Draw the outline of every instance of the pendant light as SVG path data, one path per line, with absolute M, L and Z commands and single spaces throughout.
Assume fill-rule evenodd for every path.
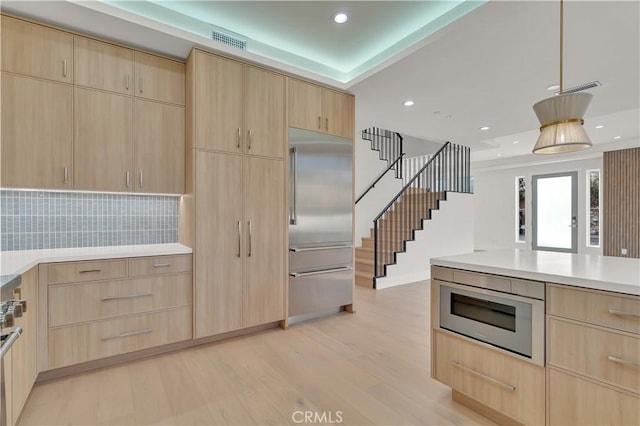
M 560 67 L 559 94 L 553 97 L 545 99 L 535 104 L 533 108 L 541 125 L 539 137 L 533 149 L 534 154 L 551 154 L 571 152 L 589 148 L 592 144 L 583 126 L 584 121 L 583 117 L 591 100 L 594 95 L 587 93 L 577 93 L 563 94 L 563 11 L 564 7 L 563 0 L 560 0 Z

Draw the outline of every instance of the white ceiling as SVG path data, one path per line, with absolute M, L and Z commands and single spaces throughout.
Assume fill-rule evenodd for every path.
M 529 154 L 537 137 L 539 124 L 531 107 L 536 102 L 553 94 L 545 89 L 559 80 L 559 5 L 558 1 L 493 1 L 473 4 L 474 9 L 453 22 L 425 37 L 412 39 L 413 44 L 387 58 L 347 82 L 311 70 L 302 63 L 294 64 L 266 54 L 238 51 L 211 41 L 205 36 L 170 25 L 103 2 L 88 1 L 3 1 L 0 5 L 4 10 L 184 59 L 193 45 L 203 46 L 349 90 L 356 94 L 356 131 L 372 126 L 390 129 L 415 138 L 465 144 L 472 148 L 474 162 L 491 163 Z M 598 79 L 604 86 L 590 90 L 595 95 L 585 117 L 585 126 L 598 150 L 640 145 L 640 1 L 581 1 L 567 0 L 565 6 L 565 88 Z M 202 19 L 213 20 L 215 16 L 205 17 L 205 11 L 222 11 L 240 22 L 232 31 L 245 32 L 255 24 L 254 38 L 272 26 L 272 43 L 282 49 L 287 47 L 278 37 L 297 39 L 323 55 L 336 54 L 331 61 L 344 62 L 347 69 L 367 58 L 365 41 L 373 38 L 370 26 L 362 29 L 360 19 L 376 23 L 375 27 L 401 27 L 408 15 L 418 15 L 421 8 L 433 7 L 433 2 L 186 2 L 192 7 L 197 3 L 203 7 Z M 352 8 L 347 37 L 341 40 L 339 31 L 330 20 L 336 5 Z M 280 18 L 269 12 L 285 6 L 290 14 Z M 401 104 L 407 98 L 416 102 L 410 109 Z M 348 60 L 360 47 L 363 53 L 357 59 Z M 166 10 L 168 5 L 157 2 L 146 2 Z M 318 26 L 329 25 L 330 29 L 325 31 L 313 26 L 317 20 Z M 487 132 L 478 129 L 485 125 L 492 127 Z M 317 56 L 313 61 L 330 62 Z M 287 25 L 287 18 L 297 25 Z M 607 127 L 594 129 L 600 123 Z

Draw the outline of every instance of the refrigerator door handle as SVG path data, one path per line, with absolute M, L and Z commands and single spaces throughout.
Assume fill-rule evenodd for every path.
M 339 249 L 351 248 L 354 246 L 350 245 L 334 245 L 336 246 L 331 246 L 311 247 L 307 248 L 291 247 L 289 249 L 290 252 L 295 252 L 293 253 L 312 251 L 328 250 Z
M 314 275 L 324 274 L 345 271 L 351 270 L 354 268 L 351 266 L 345 266 L 343 267 L 335 268 L 324 270 L 315 271 L 307 272 L 295 272 L 289 273 L 290 278 L 291 277 L 296 278 Z
M 297 158 L 297 147 L 291 147 L 289 151 L 290 155 L 289 159 L 290 161 L 290 212 L 289 225 L 296 225 L 297 223 Z

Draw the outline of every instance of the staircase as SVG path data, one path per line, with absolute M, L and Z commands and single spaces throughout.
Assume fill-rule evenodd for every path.
M 432 219 L 432 212 L 439 209 L 441 202 L 446 202 L 447 192 L 471 193 L 469 162 L 470 150 L 466 147 L 447 142 L 437 153 L 427 160 L 414 176 L 406 180 L 403 188 L 380 213 L 373 221 L 373 226 L 369 237 L 362 238 L 362 246 L 355 249 L 355 281 L 357 285 L 376 288 L 376 279 L 387 276 L 387 266 L 395 264 L 399 253 L 406 252 L 407 242 L 415 239 L 417 231 L 422 230 L 425 222 Z

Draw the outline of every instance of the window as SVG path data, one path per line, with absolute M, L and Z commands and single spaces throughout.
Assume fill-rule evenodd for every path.
M 586 239 L 588 247 L 600 247 L 600 187 L 600 169 L 595 170 L 588 170 L 586 175 L 587 181 L 587 192 L 586 196 L 587 202 L 587 214 L 588 216 L 586 229 L 587 233 Z
M 515 193 L 516 197 L 515 213 L 516 211 L 515 220 L 516 225 L 515 234 L 516 238 L 515 239 L 516 242 L 525 242 L 526 238 L 526 226 L 525 222 L 526 204 L 526 178 L 521 176 L 515 178 Z

